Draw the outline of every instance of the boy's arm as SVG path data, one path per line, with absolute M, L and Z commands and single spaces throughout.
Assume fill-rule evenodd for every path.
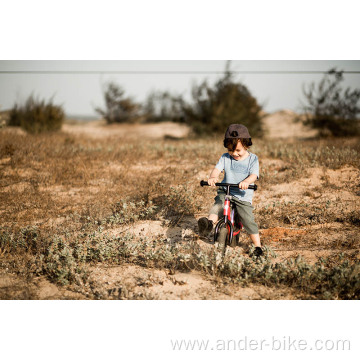
M 250 174 L 246 179 L 239 183 L 239 188 L 243 190 L 244 190 L 248 189 L 249 185 L 255 182 L 257 179 L 258 178 L 256 174 Z
M 218 180 L 219 176 L 221 173 L 220 169 L 214 168 L 210 174 L 209 176 L 208 183 L 211 186 L 215 186 L 215 184 Z

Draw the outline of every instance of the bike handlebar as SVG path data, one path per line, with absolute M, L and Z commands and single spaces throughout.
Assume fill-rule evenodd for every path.
M 215 183 L 215 186 L 226 186 L 239 188 L 239 184 L 221 183 Z M 210 186 L 207 181 L 201 180 L 200 184 L 202 187 L 205 186 Z M 248 189 L 251 189 L 255 191 L 257 190 L 257 186 L 256 184 L 254 185 L 249 185 Z

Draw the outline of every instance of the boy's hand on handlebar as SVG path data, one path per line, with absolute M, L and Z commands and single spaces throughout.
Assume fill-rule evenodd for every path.
M 248 182 L 244 181 L 243 181 L 239 183 L 239 188 L 243 190 L 249 189 L 248 188 L 250 184 Z
M 217 183 L 217 178 L 209 178 L 208 181 L 209 186 L 215 186 L 216 181 Z

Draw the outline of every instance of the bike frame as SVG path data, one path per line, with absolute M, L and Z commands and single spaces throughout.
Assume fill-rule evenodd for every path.
M 215 228 L 214 233 L 214 241 L 216 241 L 219 229 L 226 224 L 228 232 L 228 236 L 227 241 L 230 242 L 233 237 L 239 234 L 243 227 L 241 223 L 235 224 L 235 213 L 236 209 L 232 201 L 232 197 L 230 194 L 230 185 L 227 188 L 227 193 L 225 197 L 223 211 L 223 218 L 219 220 Z M 239 230 L 234 230 L 236 226 Z
M 235 227 L 234 229 L 233 236 L 234 236 L 238 235 L 243 228 L 243 226 L 241 222 L 235 224 L 235 213 L 236 209 L 234 205 L 235 204 L 231 202 L 232 198 L 232 196 L 227 196 L 225 197 L 224 206 L 224 220 L 226 219 L 230 221 L 233 226 L 236 225 L 238 226 L 239 230 L 235 231 Z
M 226 194 L 224 204 L 223 214 L 223 218 L 219 220 L 215 228 L 214 233 L 214 242 L 216 241 L 219 230 L 221 227 L 226 226 L 228 231 L 227 241 L 229 244 L 234 236 L 238 235 L 243 228 L 242 222 L 235 224 L 235 204 L 231 201 L 232 197 L 230 194 L 230 187 L 234 187 L 238 188 L 238 184 L 216 183 L 215 186 L 221 186 L 226 187 Z M 257 185 L 250 185 L 248 189 L 257 190 Z M 202 186 L 208 185 L 207 181 L 201 181 L 200 184 Z M 239 229 L 235 231 L 235 225 Z

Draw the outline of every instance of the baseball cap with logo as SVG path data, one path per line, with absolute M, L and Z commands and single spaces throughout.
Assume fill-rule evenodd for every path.
M 248 130 L 244 125 L 238 124 L 231 124 L 226 131 L 225 135 L 225 139 L 238 138 L 251 138 L 251 137 Z

